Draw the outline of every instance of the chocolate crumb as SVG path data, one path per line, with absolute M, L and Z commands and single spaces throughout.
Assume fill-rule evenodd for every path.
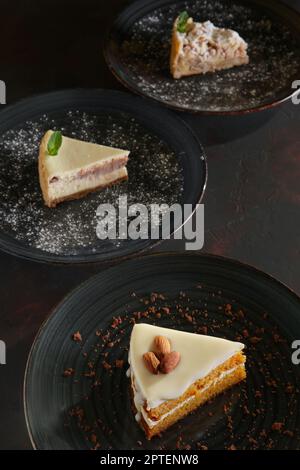
M 287 394 L 291 394 L 294 392 L 294 388 L 293 385 L 289 384 L 288 384 L 285 389 L 285 390 Z
M 197 443 L 197 448 L 201 450 L 206 451 L 208 450 L 208 446 L 205 445 L 200 443 Z
M 114 317 L 113 320 L 112 324 L 111 325 L 111 326 L 114 330 L 118 325 L 122 324 L 122 319 L 119 315 L 118 317 Z
M 72 337 L 73 341 L 78 342 L 82 342 L 82 337 L 80 332 L 78 331 L 76 332 L 72 335 Z
M 170 314 L 170 308 L 166 307 L 164 307 L 161 309 L 163 313 L 168 314 Z
M 244 319 L 245 315 L 242 309 L 239 309 L 237 312 L 237 318 L 241 320 L 242 319 Z
M 85 377 L 90 378 L 94 378 L 96 374 L 95 371 L 89 371 L 91 372 L 87 372 L 83 374 L 84 376 Z
M 109 370 L 111 370 L 112 366 L 106 361 L 103 361 L 102 364 L 104 368 L 104 369 Z
M 237 450 L 236 446 L 233 444 L 231 444 L 228 448 L 227 446 L 227 450 L 232 451 L 233 451 Z
M 75 371 L 73 368 L 69 368 L 65 369 L 63 373 L 63 377 L 69 377 L 74 375 Z
M 257 445 L 258 444 L 257 440 L 251 437 L 250 436 L 248 440 L 250 444 Z
M 191 315 L 185 314 L 185 317 L 188 322 L 191 323 L 193 322 L 193 317 Z
M 284 426 L 284 423 L 280 422 L 274 422 L 272 425 L 271 429 L 274 431 L 281 431 L 283 426 Z
M 293 432 L 289 430 L 285 430 L 284 429 L 283 434 L 289 437 L 294 437 L 294 432 Z
M 232 305 L 228 303 L 228 304 L 225 305 L 225 313 L 228 315 L 232 315 Z
M 90 439 L 91 443 L 95 445 L 97 442 L 97 438 L 96 434 L 92 433 L 94 434 L 91 434 Z
M 124 364 L 124 360 L 118 360 L 118 358 L 115 362 L 116 369 L 117 368 L 123 368 Z

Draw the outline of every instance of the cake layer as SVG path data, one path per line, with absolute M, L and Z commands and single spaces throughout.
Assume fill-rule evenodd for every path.
M 142 414 L 140 423 L 144 430 L 148 439 L 162 432 L 197 408 L 224 391 L 234 385 L 245 379 L 246 375 L 244 364 L 242 364 L 226 371 L 220 375 L 217 379 L 211 380 L 207 380 L 207 385 L 198 391 L 195 384 L 195 393 L 181 402 L 180 402 L 157 420 L 150 419 L 148 414 L 144 411 Z
M 214 72 L 220 70 L 224 70 L 229 69 L 233 67 L 243 65 L 246 63 L 244 58 L 239 57 L 235 57 L 235 58 L 223 60 L 215 61 L 213 63 L 209 62 L 204 63 L 195 61 L 191 64 L 185 62 L 187 61 L 182 60 L 180 66 L 180 72 L 175 78 L 180 78 L 185 76 L 189 76 L 208 73 L 209 72 Z
M 69 181 L 63 178 L 49 185 L 48 192 L 48 197 L 51 202 L 51 207 L 64 200 L 80 197 L 96 190 L 105 188 L 120 181 L 127 180 L 128 176 L 126 166 L 117 170 L 108 173 L 92 175 L 88 177 Z
M 156 420 L 161 418 L 165 414 L 181 403 L 193 396 L 197 393 L 201 393 L 208 388 L 209 384 L 219 381 L 223 377 L 228 374 L 240 367 L 244 368 L 245 362 L 245 357 L 243 353 L 239 352 L 230 358 L 219 366 L 215 368 L 207 375 L 191 384 L 181 396 L 174 400 L 170 400 L 163 403 L 160 406 L 146 411 L 150 419 Z

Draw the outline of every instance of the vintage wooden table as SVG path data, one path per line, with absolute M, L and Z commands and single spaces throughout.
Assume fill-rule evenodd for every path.
M 205 245 L 203 251 L 235 258 L 255 266 L 273 275 L 300 294 L 300 220 L 299 216 L 300 202 L 299 182 L 300 176 L 300 107 L 288 102 L 275 109 L 242 117 L 200 117 L 181 115 L 195 130 L 205 146 L 208 160 L 208 184 L 204 198 L 206 221 Z M 109 5 L 95 0 L 33 1 L 1 0 L 0 55 L 0 79 L 7 83 L 7 104 L 34 93 L 73 87 L 95 87 L 122 89 L 105 64 L 101 51 L 101 45 L 105 28 L 127 2 L 123 0 L 110 0 Z M 22 392 L 25 364 L 32 342 L 41 324 L 55 306 L 72 288 L 106 267 L 100 264 L 64 266 L 43 264 L 26 261 L 0 251 L 0 338 L 7 344 L 7 364 L 0 366 L 0 449 L 31 449 L 24 417 Z M 183 241 L 166 241 L 157 249 L 166 251 L 183 249 Z M 300 0 L 287 2 L 300 10 Z

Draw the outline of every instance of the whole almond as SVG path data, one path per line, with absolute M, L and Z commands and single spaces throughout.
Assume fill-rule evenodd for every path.
M 161 360 L 159 367 L 160 372 L 167 374 L 171 372 L 176 368 L 180 361 L 180 353 L 176 351 L 172 351 L 164 355 Z
M 150 372 L 153 374 L 157 374 L 159 370 L 160 361 L 159 360 L 153 352 L 148 352 L 143 355 L 143 357 L 145 365 L 149 371 Z
M 156 336 L 154 340 L 154 342 L 155 348 L 159 356 L 170 353 L 171 351 L 171 346 L 169 340 L 164 336 Z

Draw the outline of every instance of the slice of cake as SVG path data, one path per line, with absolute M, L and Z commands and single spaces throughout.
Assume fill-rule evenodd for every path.
M 233 385 L 246 378 L 245 363 L 246 359 L 242 352 L 244 345 L 238 342 L 229 341 L 224 339 L 158 327 L 147 324 L 136 324 L 132 331 L 130 344 L 129 359 L 130 368 L 128 372 L 131 382 L 134 410 L 136 414 L 136 419 L 144 430 L 148 439 L 167 429 L 174 423 L 204 403 Z
M 198 74 L 203 74 L 246 64 L 250 61 L 247 52 L 247 44 L 236 31 L 229 29 L 215 27 L 213 23 L 208 21 L 202 23 L 196 22 L 184 11 L 176 19 L 173 27 L 170 66 L 172 76 L 176 79 L 186 76 Z
M 40 184 L 45 204 L 49 207 L 55 207 L 58 203 L 68 200 L 80 198 L 93 191 L 98 190 L 127 179 L 128 177 L 126 166 L 128 159 L 129 151 L 82 141 L 62 136 L 60 132 L 48 130 L 44 136 L 40 145 L 39 160 L 39 174 Z

